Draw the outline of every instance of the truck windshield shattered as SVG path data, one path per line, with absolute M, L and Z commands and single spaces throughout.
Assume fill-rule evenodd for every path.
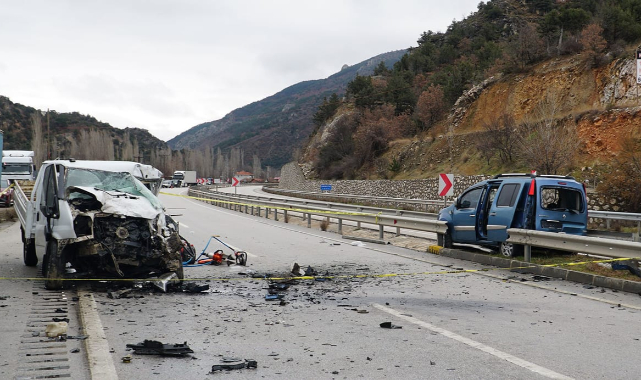
M 110 193 L 113 196 L 117 196 L 112 192 L 120 192 L 145 198 L 156 210 L 161 211 L 162 207 L 157 197 L 137 179 L 127 172 L 114 172 L 76 168 L 69 168 L 66 181 L 66 188 L 75 187 L 81 188 L 88 187 Z M 75 192 L 70 194 L 70 200 L 81 197 L 88 197 L 81 193 Z

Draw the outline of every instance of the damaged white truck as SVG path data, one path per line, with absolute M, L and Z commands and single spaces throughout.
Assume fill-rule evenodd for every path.
M 183 269 L 180 251 L 183 245 L 178 230 L 178 224 L 169 216 L 164 213 L 164 209 L 156 195 L 162 180 L 162 173 L 153 167 L 132 162 L 114 161 L 83 161 L 69 160 L 44 161 L 35 181 L 18 181 L 14 196 L 14 206 L 21 224 L 24 263 L 28 266 L 36 266 L 41 259 L 46 289 L 62 289 L 68 279 L 85 278 L 143 278 L 174 271 L 179 279 L 183 279 Z

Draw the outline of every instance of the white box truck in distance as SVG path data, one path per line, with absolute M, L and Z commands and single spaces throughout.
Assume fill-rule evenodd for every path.
M 192 186 L 197 184 L 197 178 L 196 171 L 175 171 L 172 178 L 176 186 L 178 186 L 177 181 L 180 181 L 180 186 Z
M 36 172 L 35 164 L 33 160 L 35 155 L 33 151 L 11 150 L 6 150 L 2 152 L 2 179 L 9 180 L 35 180 Z

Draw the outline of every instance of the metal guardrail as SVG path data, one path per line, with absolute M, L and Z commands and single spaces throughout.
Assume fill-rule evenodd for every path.
M 559 233 L 520 229 L 507 229 L 509 237 L 507 241 L 516 244 L 521 244 L 527 247 L 534 246 L 596 255 L 617 258 L 637 258 L 641 257 L 641 243 L 611 239 L 591 237 Z M 529 261 L 528 256 L 526 250 L 526 261 Z
M 217 201 L 221 202 L 219 206 L 240 210 L 253 215 L 257 212 L 259 217 L 261 212 L 260 207 L 265 208 L 265 216 L 268 217 L 271 209 L 275 212 L 274 216 L 277 220 L 279 210 L 287 217 L 288 212 L 295 212 L 307 215 L 308 227 L 311 227 L 311 216 L 313 215 L 333 218 L 338 220 L 339 233 L 342 233 L 342 221 L 347 220 L 361 223 L 365 223 L 379 226 L 380 237 L 382 238 L 383 227 L 394 227 L 398 229 L 407 229 L 444 234 L 448 228 L 445 222 L 436 220 L 432 218 L 414 218 L 398 215 L 393 215 L 363 211 L 356 211 L 326 207 L 319 207 L 308 202 L 293 203 L 291 200 L 255 199 L 260 197 L 248 197 L 242 198 L 237 195 L 198 190 L 190 188 L 189 195 L 197 197 L 216 205 Z M 252 204 L 238 202 L 240 199 L 252 200 Z

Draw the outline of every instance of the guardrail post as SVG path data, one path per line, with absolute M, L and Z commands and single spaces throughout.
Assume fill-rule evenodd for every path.
M 396 237 L 400 236 L 400 227 L 396 227 Z M 396 213 L 396 215 L 400 215 L 401 214 L 399 210 L 397 210 Z
M 342 236 L 342 219 L 339 218 L 338 221 L 338 234 L 341 234 Z
M 278 209 L 275 208 L 274 211 L 274 221 L 278 221 Z
M 361 223 L 359 220 L 357 223 L 356 229 L 359 230 L 361 227 Z M 362 208 L 358 207 L 357 209 L 357 213 L 358 211 L 359 213 L 362 212 Z
M 307 227 L 310 228 L 311 228 L 311 213 L 308 213 L 307 216 L 307 222 L 308 220 Z
M 287 210 L 284 210 L 283 213 L 284 222 L 287 223 L 288 223 L 288 215 Z
M 379 225 L 379 239 L 382 240 L 383 240 L 384 236 L 384 227 L 383 225 Z
M 253 216 L 255 214 L 254 207 L 252 204 L 251 209 L 251 215 Z
M 257 216 L 260 217 L 261 215 L 261 207 L 257 207 Z
M 529 245 L 524 245 L 524 261 L 527 262 L 531 262 L 531 248 L 533 248 Z
M 269 219 L 270 209 L 271 208 L 266 207 L 265 210 L 265 218 Z

